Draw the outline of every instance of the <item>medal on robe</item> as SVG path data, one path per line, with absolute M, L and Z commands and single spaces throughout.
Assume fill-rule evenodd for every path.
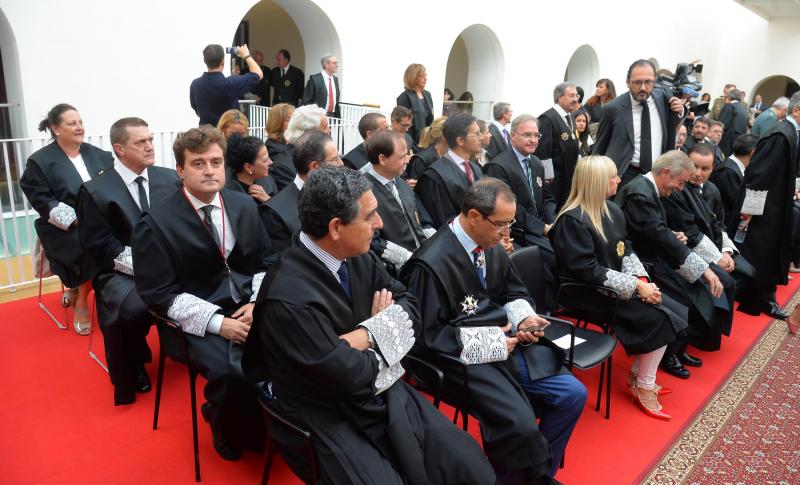
M 541 177 L 537 176 L 536 178 L 536 182 L 539 187 L 541 188 L 543 186 L 543 182 Z
M 481 250 L 480 254 L 477 259 L 476 263 L 476 267 L 482 270 L 485 266 L 485 252 Z
M 462 307 L 462 311 L 468 316 L 475 315 L 478 307 L 478 303 L 476 299 L 471 295 L 467 295 L 461 303 Z
M 567 132 L 562 132 L 560 136 L 560 137 L 562 141 L 566 141 L 570 138 Z
M 625 250 L 625 246 L 623 241 L 619 241 L 617 244 L 616 248 L 618 257 L 622 258 L 624 255 Z
M 291 82 L 291 81 L 287 79 L 288 80 L 284 80 L 284 86 L 286 87 L 290 87 L 292 83 Z

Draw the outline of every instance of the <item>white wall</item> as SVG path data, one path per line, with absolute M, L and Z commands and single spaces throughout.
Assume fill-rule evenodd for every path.
M 800 80 L 800 25 L 796 22 L 767 22 L 729 0 L 675 0 L 668 4 L 625 0 L 606 3 L 591 0 L 525 2 L 505 0 L 489 5 L 483 0 L 438 1 L 408 0 L 401 3 L 385 1 L 274 0 L 292 19 L 302 34 L 307 75 L 318 71 L 318 58 L 329 50 L 339 56 L 344 101 L 377 103 L 390 108 L 402 87 L 402 75 L 408 63 L 419 62 L 428 67 L 428 87 L 439 111 L 450 47 L 465 28 L 474 24 L 484 24 L 497 38 L 501 51 L 489 47 L 487 56 L 497 58 L 502 52 L 501 72 L 483 72 L 485 82 L 498 82 L 497 96 L 513 103 L 516 114 L 528 111 L 537 115 L 551 104 L 552 88 L 563 79 L 568 61 L 578 47 L 586 43 L 596 51 L 599 63 L 598 76 L 613 79 L 619 93 L 625 92 L 624 79 L 628 65 L 637 58 L 656 57 L 663 68 L 673 69 L 676 63 L 699 59 L 705 63 L 705 88 L 716 97 L 726 82 L 733 81 L 750 93 L 757 82 L 772 74 L 784 74 Z M 154 130 L 186 129 L 198 122 L 188 103 L 188 83 L 204 71 L 201 50 L 208 42 L 228 45 L 239 22 L 257 2 L 253 0 L 189 0 L 124 2 L 109 0 L 38 1 L 0 0 L 0 6 L 16 37 L 27 133 L 34 136 L 36 124 L 56 102 L 71 102 L 80 109 L 90 133 L 103 132 L 120 116 L 138 115 L 149 121 Z M 418 20 L 422 14 L 433 21 L 422 31 Z M 274 54 L 265 53 L 270 65 Z M 564 41 L 565 24 L 570 38 Z

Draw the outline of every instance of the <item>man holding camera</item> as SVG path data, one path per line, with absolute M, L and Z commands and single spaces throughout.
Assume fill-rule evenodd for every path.
M 199 117 L 199 125 L 210 124 L 216 126 L 220 117 L 226 110 L 238 108 L 238 100 L 243 94 L 253 91 L 263 78 L 263 73 L 260 66 L 251 56 L 247 44 L 229 49 L 229 53 L 236 55 L 246 62 L 249 72 L 244 74 L 225 77 L 223 73 L 225 56 L 225 52 L 220 44 L 210 44 L 203 51 L 203 57 L 208 70 L 200 77 L 193 80 L 190 86 L 190 104 Z

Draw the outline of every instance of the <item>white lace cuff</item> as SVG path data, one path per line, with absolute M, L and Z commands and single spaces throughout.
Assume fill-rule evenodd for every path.
M 459 338 L 462 345 L 462 350 L 459 358 L 468 365 L 481 364 L 485 363 L 503 361 L 508 358 L 508 349 L 506 343 L 506 337 L 500 327 L 492 326 L 494 327 L 461 327 L 458 329 L 459 333 Z
M 516 333 L 519 323 L 532 316 L 536 316 L 536 313 L 531 306 L 529 302 L 523 299 L 516 299 L 504 305 L 508 321 L 512 324 L 512 334 Z
M 207 325 L 212 317 L 221 307 L 206 301 L 188 293 L 181 293 L 174 299 L 167 312 L 167 317 L 177 322 L 181 327 L 184 332 L 201 337 L 205 335 Z
M 399 270 L 411 257 L 412 253 L 406 249 L 390 241 L 386 241 L 386 247 L 381 254 L 381 258 L 393 264 Z
M 399 304 L 394 304 L 358 325 L 365 328 L 372 334 L 377 347 L 389 366 L 392 366 L 400 361 L 412 347 L 415 341 L 411 320 L 405 310 Z
M 376 394 L 377 395 L 389 388 L 398 380 L 402 377 L 405 371 L 401 364 L 399 362 L 391 366 L 387 366 L 383 358 L 376 352 L 372 348 L 367 350 L 374 353 L 378 362 L 378 368 L 379 370 L 375 380 Z
M 722 256 L 721 252 L 707 236 L 703 235 L 703 237 L 697 245 L 691 250 L 696 254 L 702 258 L 707 264 L 716 263 Z
M 687 281 L 691 283 L 695 282 L 708 268 L 708 264 L 699 256 L 693 252 L 690 252 L 682 265 L 677 269 L 677 273 Z
M 734 254 L 739 253 L 738 249 L 733 241 L 729 237 L 727 233 L 723 231 L 722 234 L 722 246 L 723 250 L 730 249 Z
M 616 271 L 611 269 L 607 269 L 605 275 L 607 279 L 603 282 L 603 286 L 610 288 L 618 292 L 623 300 L 630 300 L 633 296 L 636 290 L 638 278 L 635 276 Z
M 763 215 L 764 208 L 768 192 L 767 190 L 759 191 L 758 190 L 746 189 L 746 195 L 739 213 L 751 215 Z
M 635 253 L 631 253 L 623 257 L 621 264 L 621 272 L 627 275 L 630 275 L 638 277 L 642 276 L 649 277 L 649 276 L 646 270 L 638 257 Z
M 254 275 L 252 279 L 251 285 L 252 293 L 249 302 L 255 302 L 258 295 L 259 290 L 265 276 L 265 272 L 259 272 Z
M 62 230 L 67 231 L 71 225 L 77 218 L 75 210 L 70 206 L 60 201 L 57 206 L 54 207 L 50 210 L 48 222 Z
M 132 258 L 131 246 L 125 246 L 123 250 L 120 254 L 115 257 L 114 262 L 114 270 L 127 275 L 133 276 Z
M 426 238 L 427 239 L 431 238 L 437 231 L 435 228 L 431 227 L 427 228 L 423 228 L 422 230 Z

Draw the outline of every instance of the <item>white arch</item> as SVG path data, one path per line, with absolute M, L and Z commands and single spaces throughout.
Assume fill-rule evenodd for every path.
M 596 82 L 599 78 L 599 62 L 597 54 L 593 47 L 587 44 L 583 44 L 577 48 L 571 57 L 566 68 L 564 80 L 575 84 L 583 88 L 585 92 L 585 99 L 593 93 L 593 89 Z
M 504 53 L 497 35 L 487 26 L 483 24 L 473 24 L 462 31 L 457 38 L 455 44 L 459 38 L 463 41 L 467 54 L 468 64 L 466 90 L 471 92 L 475 101 L 497 101 L 502 97 L 503 83 L 503 77 L 505 69 Z
M 756 94 L 761 94 L 763 98 L 763 102 L 769 106 L 779 97 L 787 95 L 786 90 L 790 83 L 798 84 L 798 81 L 788 76 L 780 74 L 776 74 L 764 78 L 757 82 L 750 91 L 746 93 L 748 100 L 752 101 Z M 787 97 L 789 97 L 794 93 L 789 93 Z
M 13 105 L 8 111 L 11 116 L 11 123 L 12 137 L 26 137 L 23 106 L 23 93 L 20 75 L 20 66 L 16 39 L 10 24 L 4 12 L 0 8 L 0 54 L 2 55 L 3 67 L 2 75 L 4 76 L 8 102 Z

